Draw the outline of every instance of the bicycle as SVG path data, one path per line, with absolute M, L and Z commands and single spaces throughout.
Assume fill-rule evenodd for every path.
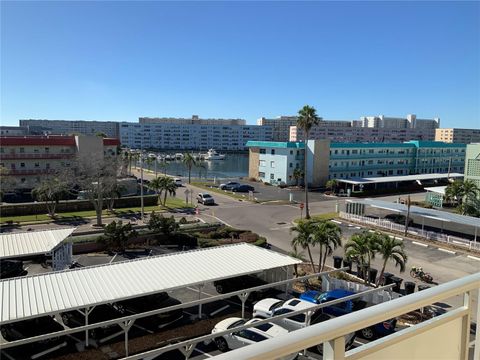
M 423 271 L 422 267 L 419 267 L 413 266 L 410 271 L 410 276 L 413 278 L 417 278 L 427 283 L 433 283 L 433 278 L 431 274 Z

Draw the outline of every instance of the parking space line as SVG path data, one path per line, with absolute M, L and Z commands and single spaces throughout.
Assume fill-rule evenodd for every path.
M 330 220 L 331 222 L 341 225 L 342 223 L 342 222 L 335 220 Z
M 361 229 L 361 227 L 357 226 L 355 226 L 355 229 Z
M 112 263 L 115 259 L 118 254 L 116 253 L 109 262 L 110 263 Z
M 227 305 L 224 306 L 210 313 L 210 316 L 214 316 L 218 313 L 230 307 L 231 306 L 227 304 Z
M 480 258 L 478 257 L 473 256 L 469 255 L 466 256 L 469 258 L 475 260 L 480 261 Z
M 412 241 L 413 244 L 424 247 L 428 247 L 428 245 L 426 244 L 421 243 L 414 241 Z
M 456 252 L 454 251 L 449 250 L 441 248 L 438 248 L 438 250 L 443 252 L 452 254 L 456 254 Z
M 375 232 L 374 230 L 368 230 L 368 232 L 372 233 L 376 233 Z
M 399 237 L 393 237 L 397 240 L 403 241 L 403 238 Z

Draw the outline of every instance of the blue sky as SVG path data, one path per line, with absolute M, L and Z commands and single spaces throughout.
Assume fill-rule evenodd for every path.
M 356 119 L 363 115 L 405 115 L 412 112 L 421 118 L 441 117 L 443 127 L 480 127 L 480 6 L 479 2 L 209 2 L 1 2 L 1 123 L 16 125 L 20 118 L 73 119 L 135 121 L 141 116 L 163 116 L 190 117 L 193 113 L 204 117 L 245 118 L 250 124 L 260 117 L 295 114 L 304 103 L 315 106 L 319 115 L 327 119 Z

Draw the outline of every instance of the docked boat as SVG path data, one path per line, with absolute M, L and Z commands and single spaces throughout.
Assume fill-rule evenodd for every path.
M 209 149 L 206 155 L 205 156 L 205 160 L 223 160 L 225 159 L 225 155 L 224 154 L 220 154 L 213 149 Z
M 184 156 L 182 153 L 176 153 L 174 156 L 176 160 L 183 160 Z

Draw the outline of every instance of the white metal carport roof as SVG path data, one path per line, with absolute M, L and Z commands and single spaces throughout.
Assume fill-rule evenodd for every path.
M 354 177 L 346 179 L 335 179 L 339 182 L 356 185 L 363 184 L 387 183 L 391 182 L 414 181 L 443 179 L 454 178 L 463 178 L 465 174 L 457 173 L 438 173 L 436 174 L 422 174 L 410 175 L 396 176 L 374 177 L 365 178 L 359 177 Z
M 416 206 L 410 206 L 410 216 L 418 216 L 432 219 L 445 222 L 449 222 L 458 224 L 471 226 L 476 228 L 480 228 L 480 218 L 462 215 L 433 209 L 429 209 Z M 365 205 L 390 211 L 407 213 L 407 205 L 372 199 L 347 199 L 348 202 L 365 204 Z
M 445 195 L 445 193 L 447 186 L 438 186 L 434 187 L 425 187 L 424 190 L 435 193 L 442 195 Z
M 0 259 L 4 259 L 36 255 L 46 254 L 51 252 L 58 246 L 68 237 L 72 234 L 75 228 L 66 228 L 62 229 L 41 231 L 4 234 L 0 235 Z
M 301 263 L 298 259 L 249 244 L 242 243 L 217 247 L 163 255 L 122 262 L 8 279 L 0 281 L 0 300 L 1 304 L 0 323 L 4 323 L 112 302 L 214 281 L 246 274 L 251 274 L 265 270 Z

